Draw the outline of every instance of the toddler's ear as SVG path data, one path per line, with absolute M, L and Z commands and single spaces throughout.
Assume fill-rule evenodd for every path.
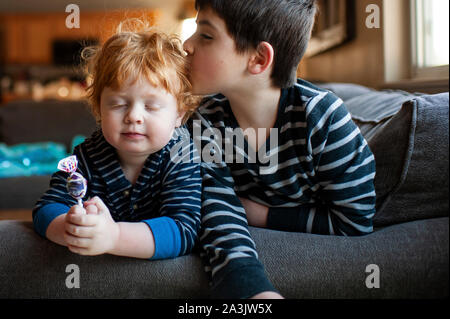
M 261 42 L 256 49 L 251 55 L 248 66 L 248 70 L 251 74 L 255 75 L 260 74 L 267 70 L 271 68 L 274 58 L 274 50 L 271 44 L 267 42 Z
M 185 111 L 181 112 L 178 112 L 178 117 L 176 121 L 176 127 L 180 127 L 182 125 L 183 119 L 186 113 Z

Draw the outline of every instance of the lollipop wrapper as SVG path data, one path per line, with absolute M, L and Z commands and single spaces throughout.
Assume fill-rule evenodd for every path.
M 73 156 L 68 157 L 63 159 L 59 161 L 58 165 L 58 169 L 62 171 L 64 171 L 70 174 L 74 173 L 76 171 L 78 163 L 77 158 L 74 154 Z

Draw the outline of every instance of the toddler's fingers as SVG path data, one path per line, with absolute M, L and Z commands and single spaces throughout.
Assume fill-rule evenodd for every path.
M 84 248 L 68 245 L 68 249 L 72 252 L 83 256 L 92 256 L 93 254 L 89 252 L 89 250 L 88 248 Z
M 91 240 L 88 238 L 82 238 L 70 235 L 71 234 L 65 233 L 64 235 L 64 239 L 66 242 L 68 246 L 72 246 L 80 248 L 86 248 L 90 246 Z
M 83 238 L 92 238 L 95 231 L 93 227 L 80 226 L 73 224 L 69 223 L 65 223 L 65 229 L 67 233 L 73 236 Z
M 98 221 L 98 215 L 96 215 L 90 214 L 92 215 L 84 214 L 68 214 L 66 217 L 66 221 L 67 221 L 72 224 L 82 226 L 93 226 L 97 225 Z
M 86 202 L 85 201 L 85 206 L 91 205 L 95 205 L 97 207 L 98 211 L 103 211 L 108 210 L 107 206 L 104 203 L 98 196 L 96 196 L 90 199 Z
M 78 206 L 80 205 L 75 205 L 73 206 L 72 206 L 68 212 L 68 214 L 86 214 L 86 210 L 82 207 Z
M 89 215 L 97 215 L 99 212 L 99 210 L 97 206 L 93 204 L 87 204 L 89 205 L 85 206 L 86 212 Z

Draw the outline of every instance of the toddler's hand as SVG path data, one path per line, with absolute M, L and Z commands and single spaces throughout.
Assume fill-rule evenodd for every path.
M 78 205 L 73 205 L 67 213 L 65 218 L 66 224 L 68 221 L 68 215 L 81 215 L 86 214 L 86 212 L 85 208 L 81 207 Z
M 74 208 L 69 211 L 66 217 L 66 232 L 65 239 L 70 251 L 83 255 L 88 255 L 92 256 L 107 253 L 112 250 L 115 246 L 119 237 L 119 226 L 113 219 L 110 214 L 109 210 L 99 197 L 95 197 L 84 203 L 84 208 L 79 207 L 79 210 Z M 85 210 L 86 214 L 80 214 L 81 210 Z

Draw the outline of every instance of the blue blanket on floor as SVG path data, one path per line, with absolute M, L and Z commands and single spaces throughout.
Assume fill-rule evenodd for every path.
M 72 152 L 74 147 L 84 141 L 85 137 L 83 136 L 76 136 L 72 141 L 72 145 L 70 154 L 68 153 L 65 145 L 58 143 L 52 142 L 30 143 L 26 143 L 9 146 L 3 143 L 0 143 L 0 178 L 4 178 L 24 176 L 41 175 L 50 175 L 57 171 L 58 162 L 63 158 L 69 156 Z

